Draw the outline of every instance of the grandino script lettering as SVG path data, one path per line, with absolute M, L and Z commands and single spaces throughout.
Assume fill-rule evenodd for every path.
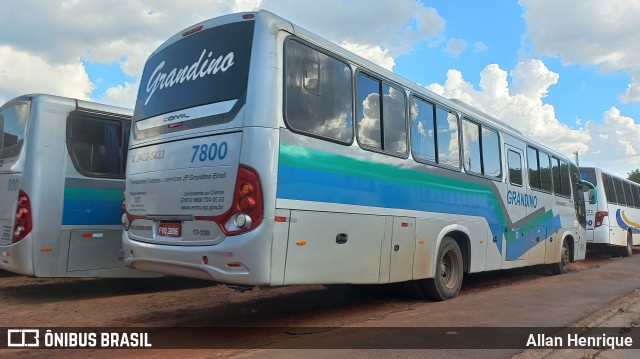
M 145 102 L 145 107 L 156 91 L 171 87 L 177 84 L 181 84 L 186 81 L 193 81 L 203 77 L 216 74 L 219 72 L 225 72 L 234 65 L 234 54 L 233 52 L 213 58 L 213 52 L 209 51 L 207 55 L 207 49 L 203 49 L 199 59 L 195 62 L 182 68 L 174 68 L 168 72 L 161 72 L 165 65 L 165 61 L 162 61 L 156 68 L 149 79 L 146 88 L 148 96 Z

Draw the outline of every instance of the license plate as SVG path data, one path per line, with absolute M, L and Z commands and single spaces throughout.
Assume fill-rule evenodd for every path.
M 160 236 L 169 237 L 180 237 L 181 233 L 181 223 L 161 222 L 158 227 L 158 232 L 156 233 Z

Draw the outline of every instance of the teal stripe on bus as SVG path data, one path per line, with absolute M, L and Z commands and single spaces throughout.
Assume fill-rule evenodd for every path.
M 281 143 L 280 148 L 277 197 L 285 199 L 414 210 L 429 212 L 482 217 L 486 219 L 493 235 L 502 239 L 508 221 L 493 190 L 485 185 L 392 166 L 387 164 L 377 163 L 285 143 Z M 551 210 L 541 214 L 538 220 L 544 222 L 553 217 Z M 522 239 L 507 235 L 508 245 Z M 502 251 L 502 241 L 497 241 L 498 250 Z
M 84 188 L 76 187 L 66 187 L 64 191 L 64 201 L 62 223 L 64 225 L 114 225 L 121 224 L 123 195 L 123 189 Z

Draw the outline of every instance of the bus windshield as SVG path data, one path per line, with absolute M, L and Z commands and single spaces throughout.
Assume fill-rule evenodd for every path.
M 175 122 L 181 122 L 185 124 L 178 129 L 182 130 L 212 124 L 230 121 L 233 117 L 224 115 L 242 106 L 246 92 L 253 34 L 254 21 L 242 21 L 203 29 L 202 25 L 184 32 L 181 39 L 170 44 L 151 56 L 145 66 L 137 99 L 133 118 L 136 122 L 135 131 L 137 137 L 161 134 L 163 126 Z M 189 111 L 176 112 L 187 109 L 193 109 Z

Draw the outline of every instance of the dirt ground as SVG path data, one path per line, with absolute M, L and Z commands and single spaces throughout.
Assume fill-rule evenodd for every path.
M 50 279 L 21 277 L 0 270 L 0 327 L 185 327 L 262 326 L 285 327 L 334 327 L 350 325 L 373 318 L 381 318 L 390 313 L 409 310 L 429 303 L 412 296 L 405 286 L 397 285 L 356 287 L 342 286 L 301 286 L 262 288 L 241 292 L 211 282 L 172 277 L 149 279 Z M 462 296 L 500 286 L 516 286 L 524 281 L 550 275 L 544 266 L 467 275 L 460 294 Z M 25 358 L 37 353 L 39 357 L 104 357 L 105 352 L 82 350 L 78 351 L 46 350 L 31 351 L 19 350 L 0 350 L 0 357 Z M 586 260 L 570 264 L 570 271 L 580 271 L 621 259 L 601 251 L 589 251 Z M 239 354 L 241 350 L 194 351 L 187 357 L 226 357 Z M 118 357 L 136 357 L 136 351 L 118 350 Z M 164 351 L 153 356 L 171 357 L 178 352 Z M 640 248 L 635 248 L 635 254 L 640 253 Z

